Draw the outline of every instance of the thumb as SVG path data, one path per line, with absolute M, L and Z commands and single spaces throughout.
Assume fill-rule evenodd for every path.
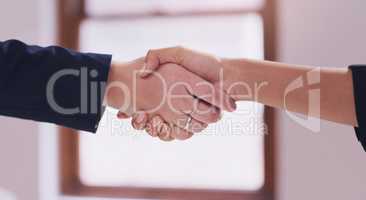
M 145 58 L 145 63 L 140 75 L 141 78 L 147 77 L 159 68 L 161 65 L 169 63 L 173 63 L 175 64 L 182 65 L 182 57 L 182 53 L 184 53 L 184 49 L 181 47 L 172 47 L 168 48 L 158 49 L 153 50 L 149 50 Z
M 160 59 L 158 55 L 159 54 L 152 53 L 152 50 L 150 50 L 146 56 L 145 59 L 144 65 L 140 73 L 140 77 L 143 78 L 148 77 L 150 75 L 160 67 Z
M 222 68 L 222 65 L 219 58 L 210 54 L 198 52 L 178 46 L 174 47 L 152 50 L 150 50 L 146 56 L 144 69 L 140 77 L 144 78 L 150 75 L 162 65 L 172 63 L 179 65 L 201 77 L 205 79 L 210 81 L 218 79 L 219 73 Z

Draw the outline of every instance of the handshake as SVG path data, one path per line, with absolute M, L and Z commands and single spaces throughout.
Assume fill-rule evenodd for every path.
M 127 63 L 113 63 L 110 72 L 106 94 L 106 101 L 109 106 L 119 109 L 118 118 L 124 118 L 133 117 L 132 124 L 135 129 L 146 130 L 152 137 L 158 137 L 162 140 L 169 141 L 176 139 L 182 140 L 190 138 L 194 134 L 206 129 L 208 124 L 217 122 L 220 118 L 222 110 L 231 112 L 235 110 L 237 101 L 254 101 L 269 106 L 303 114 L 309 116 L 349 125 L 357 126 L 353 93 L 352 76 L 350 71 L 346 68 L 323 68 L 245 59 L 221 59 L 211 55 L 179 47 L 150 50 L 146 57 Z M 301 125 L 312 130 L 314 123 L 293 118 Z M 315 89 L 303 83 L 310 83 L 319 88 Z M 324 91 L 321 97 L 313 91 Z
M 193 51 L 182 47 L 173 47 L 164 49 L 150 50 L 145 58 L 141 58 L 128 63 L 121 63 L 113 62 L 110 72 L 106 94 L 106 104 L 119 110 L 118 118 L 122 119 L 132 117 L 132 126 L 136 129 L 141 130 L 145 130 L 153 137 L 157 137 L 164 141 L 171 141 L 175 139 L 184 140 L 192 137 L 194 133 L 200 132 L 207 128 L 208 124 L 217 122 L 221 117 L 221 110 L 232 112 L 236 109 L 235 101 L 238 100 L 238 91 L 243 84 L 239 80 L 235 80 L 240 74 L 228 65 L 226 66 L 224 61 L 216 57 L 211 55 Z

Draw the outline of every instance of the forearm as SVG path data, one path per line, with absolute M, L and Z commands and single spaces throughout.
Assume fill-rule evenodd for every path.
M 241 59 L 234 60 L 224 59 L 223 63 L 228 72 L 225 81 L 230 82 L 241 81 L 247 86 L 233 90 L 233 95 L 235 95 L 237 100 L 249 100 L 258 102 L 266 105 L 291 111 L 340 123 L 352 125 L 357 125 L 355 111 L 352 80 L 352 74 L 347 68 L 321 68 L 306 66 L 292 65 L 279 63 Z M 312 91 L 312 96 L 317 95 L 317 89 L 320 93 L 319 102 L 315 99 L 310 105 L 309 95 Z M 320 111 L 310 108 L 315 106 L 320 106 Z M 248 95 L 248 88 L 250 88 L 252 95 Z
M 8 116 L 45 122 L 49 122 L 76 129 L 95 132 L 101 116 L 102 112 L 100 96 L 108 76 L 111 56 L 109 55 L 82 53 L 56 46 L 44 47 L 29 45 L 17 40 L 10 40 L 0 43 L 0 115 Z

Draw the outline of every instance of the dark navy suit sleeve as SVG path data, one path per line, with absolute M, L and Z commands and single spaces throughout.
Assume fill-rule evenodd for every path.
M 102 115 L 103 110 L 102 103 L 111 60 L 111 56 L 107 55 L 75 52 L 71 50 L 55 46 L 46 47 L 30 46 L 16 40 L 8 40 L 10 41 L 0 42 L 0 115 L 53 123 L 74 129 L 95 132 L 97 128 Z
M 365 151 L 366 151 L 366 65 L 353 65 L 349 67 L 352 72 L 353 80 L 354 94 L 356 110 L 357 119 L 358 123 L 358 127 L 355 127 L 356 134 L 358 139 L 362 145 Z

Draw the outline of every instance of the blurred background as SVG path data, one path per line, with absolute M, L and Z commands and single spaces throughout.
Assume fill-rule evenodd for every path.
M 240 103 L 240 113 L 226 114 L 223 121 L 210 127 L 208 131 L 186 142 L 161 143 L 132 130 L 128 121 L 119 121 L 114 117 L 115 111 L 108 108 L 97 134 L 83 133 L 46 124 L 0 117 L 0 200 L 105 199 L 240 199 L 256 200 L 360 199 L 365 196 L 366 166 L 365 154 L 356 139 L 353 128 L 321 120 L 320 133 L 314 133 L 293 122 L 283 111 L 274 111 L 253 103 Z M 227 57 L 239 57 L 274 60 L 284 62 L 309 65 L 346 67 L 351 64 L 366 63 L 366 19 L 366 0 L 222 0 L 75 0 L 2 0 L 0 10 L 0 40 L 18 39 L 31 44 L 48 45 L 56 44 L 82 51 L 113 54 L 115 58 L 127 61 L 142 56 L 151 48 L 181 45 Z M 239 126 L 229 134 L 226 121 L 230 121 L 232 126 Z

